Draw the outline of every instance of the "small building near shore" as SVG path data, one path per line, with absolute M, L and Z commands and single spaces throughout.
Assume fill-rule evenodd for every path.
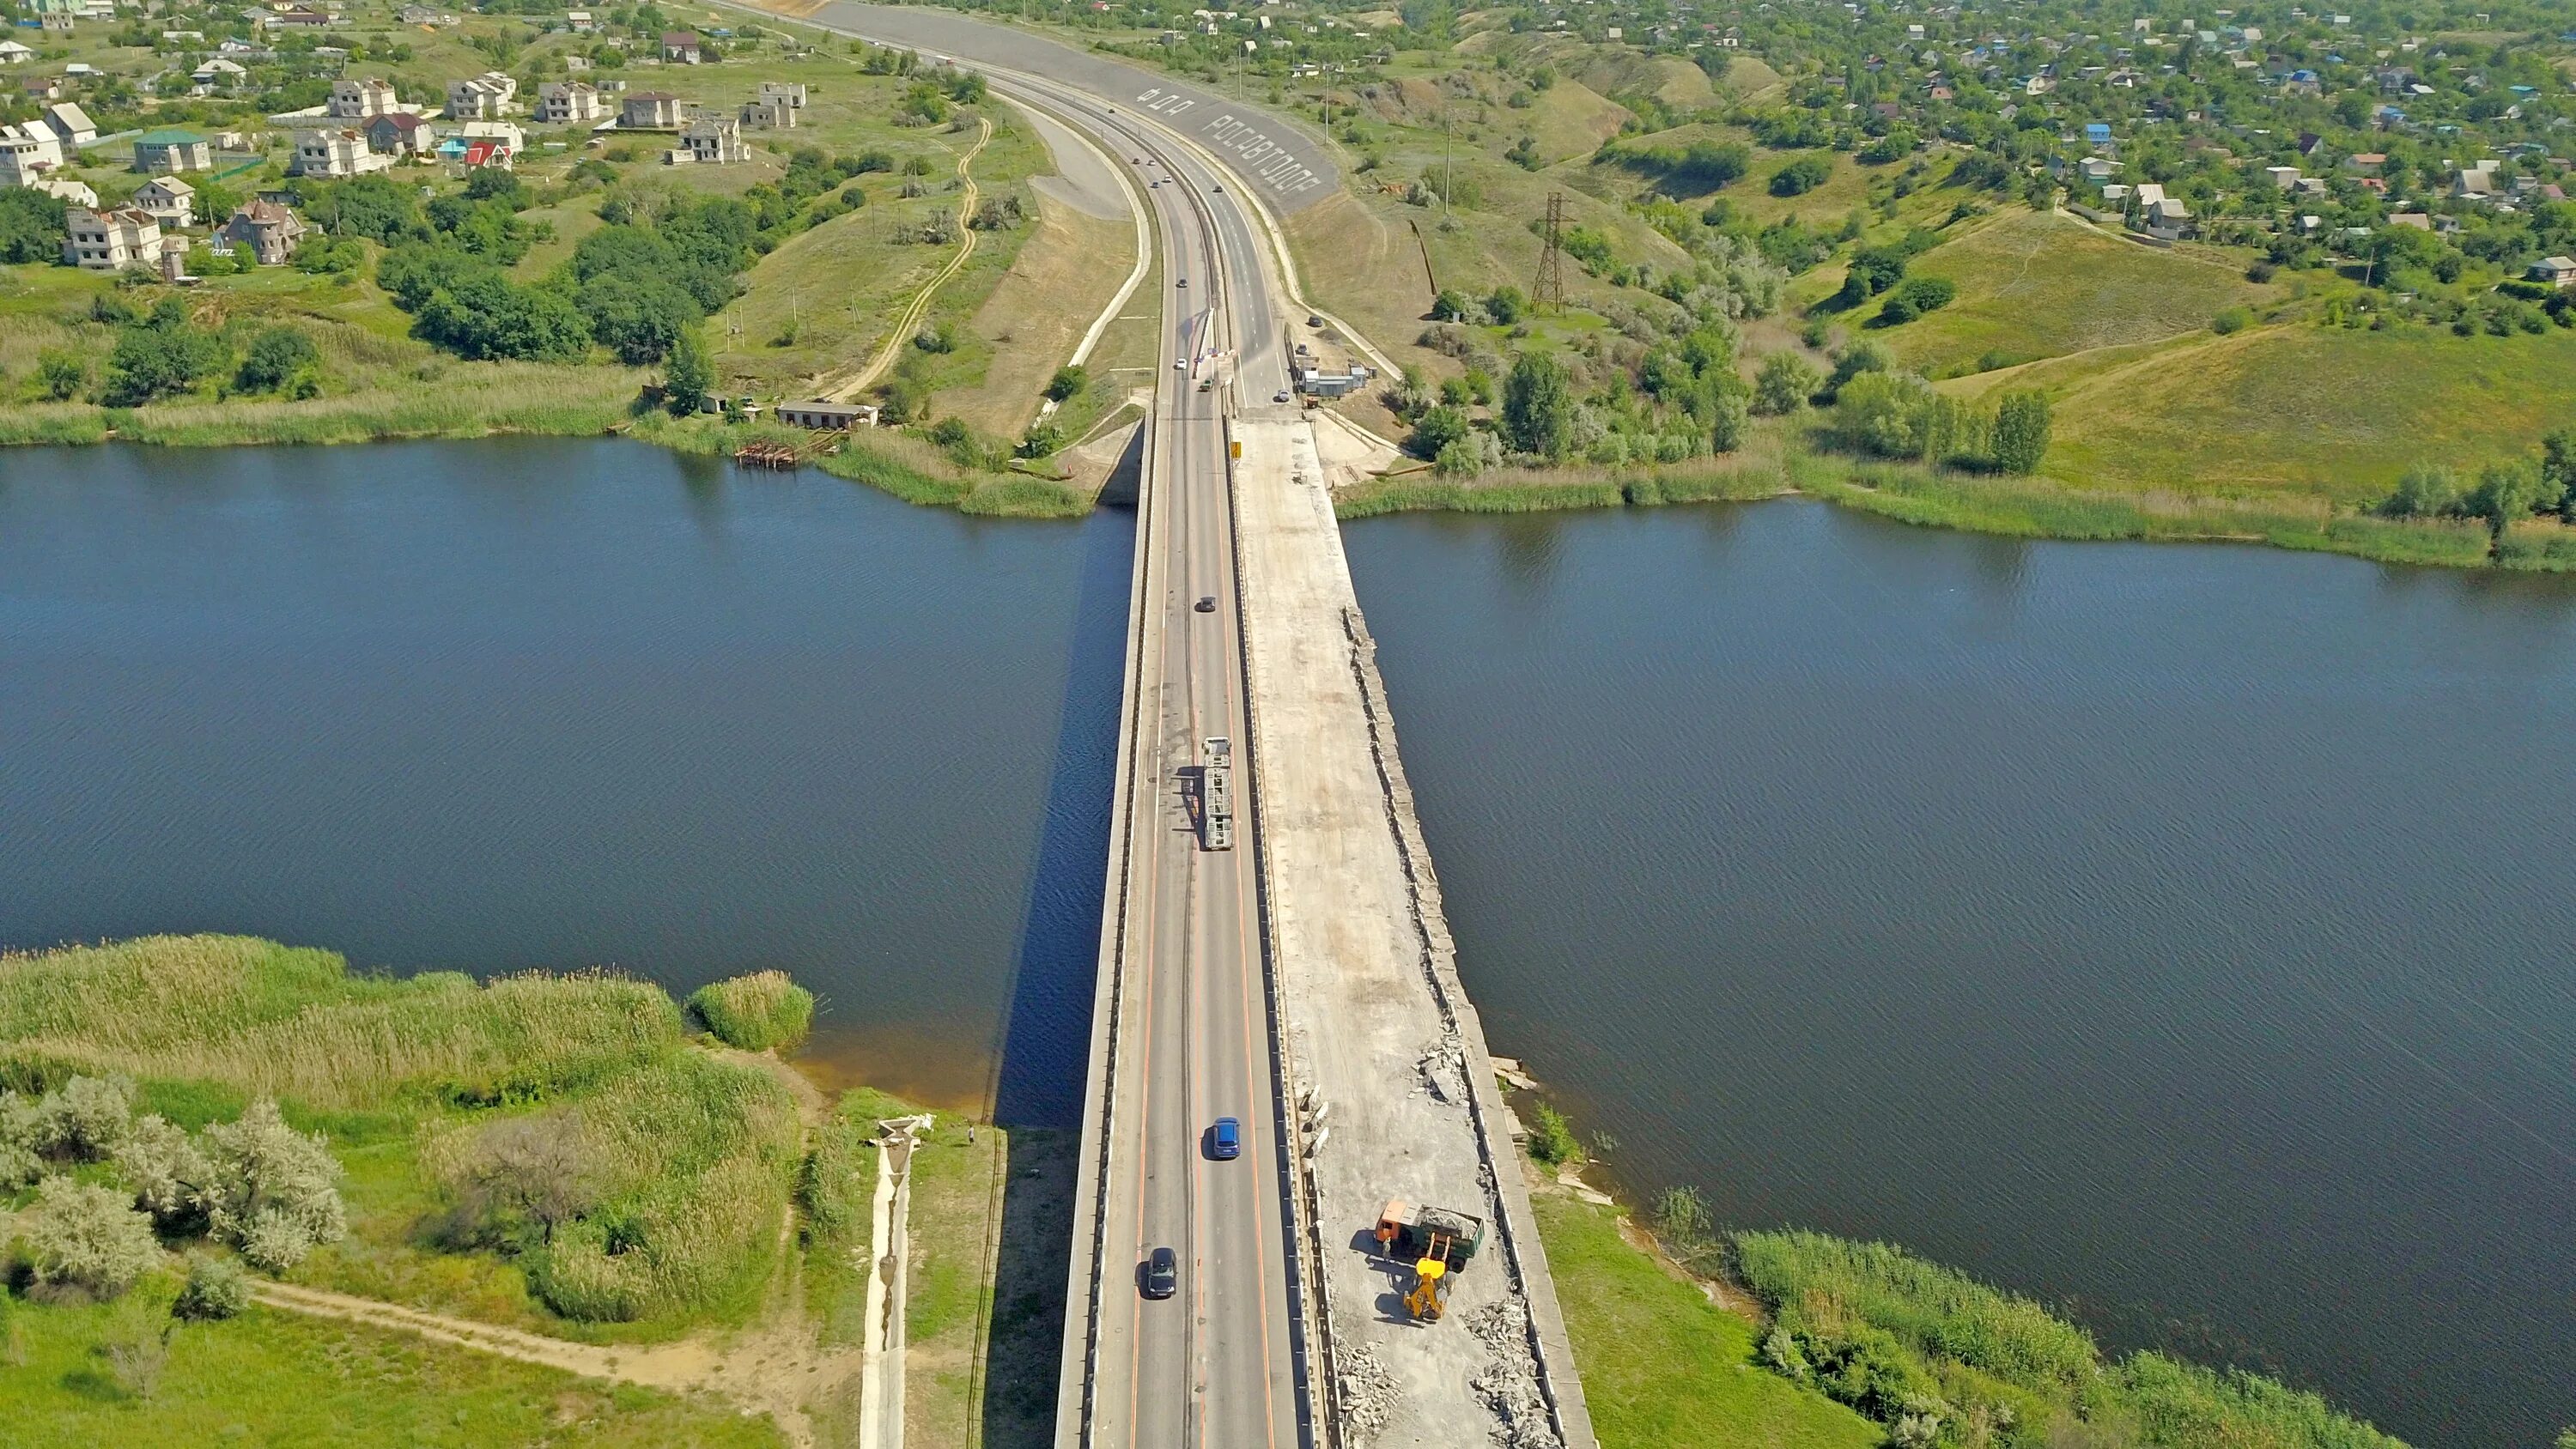
M 810 400 L 779 403 L 775 415 L 782 421 L 794 426 L 818 430 L 842 431 L 857 426 L 876 426 L 879 409 L 873 405 Z

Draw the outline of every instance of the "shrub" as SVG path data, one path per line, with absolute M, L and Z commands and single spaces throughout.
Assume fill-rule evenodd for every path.
M 1921 315 L 1948 305 L 1956 296 L 1956 285 L 1946 278 L 1908 277 L 1890 291 L 1878 314 L 1881 321 L 1889 325 L 1900 325 Z
M 42 1099 L 37 1115 L 35 1149 L 41 1153 L 78 1161 L 98 1160 L 108 1156 L 125 1137 L 131 1125 L 132 1082 L 122 1077 L 75 1076 Z
M 2420 464 L 2407 470 L 2394 491 L 2379 509 L 2387 516 L 2405 518 L 2430 518 L 2446 516 L 2460 511 L 2461 491 L 2456 475 L 2441 466 Z
M 783 972 L 771 970 L 708 984 L 692 994 L 688 1002 L 718 1038 L 740 1049 L 757 1051 L 788 1047 L 802 1041 L 811 1025 L 814 996 Z
M 1769 189 L 1774 196 L 1791 197 L 1805 194 L 1823 184 L 1831 174 L 1830 164 L 1821 157 L 1806 156 L 1784 165 L 1770 178 Z
M 1764 358 L 1755 381 L 1753 411 L 1767 415 L 1781 415 L 1794 412 L 1803 407 L 1823 382 L 1823 373 L 1796 352 L 1784 351 L 1772 352 Z
M 38 1152 L 40 1107 L 38 1102 L 13 1091 L 0 1090 L 0 1193 L 11 1193 L 42 1176 L 44 1164 Z
M 115 1154 L 116 1167 L 133 1191 L 136 1203 L 166 1229 L 184 1221 L 201 1211 L 200 1190 L 210 1179 L 212 1167 L 194 1138 L 157 1114 L 148 1114 L 137 1121 Z
M 300 384 L 310 383 L 319 365 L 319 354 L 312 341 L 302 332 L 289 326 L 269 327 L 254 338 L 234 378 L 235 390 L 246 392 L 297 391 Z
M 161 1256 L 149 1217 L 133 1208 L 123 1194 L 104 1186 L 57 1176 L 40 1183 L 35 1204 L 22 1221 L 38 1284 L 78 1292 L 101 1300 L 124 1293 Z
M 1045 389 L 1044 395 L 1049 399 L 1060 403 L 1069 400 L 1083 391 L 1088 381 L 1087 370 L 1080 365 L 1068 365 L 1057 370 L 1051 378 Z
M 250 1280 L 237 1261 L 230 1258 L 202 1255 L 192 1259 L 189 1275 L 172 1306 L 172 1314 L 180 1319 L 209 1321 L 232 1318 L 250 1304 Z
M 2253 316 L 2249 308 L 2239 305 L 2225 308 L 2216 314 L 2212 322 L 2213 331 L 2220 335 L 2228 335 L 2242 330 L 2252 324 Z
M 1542 1103 L 1535 1108 L 1535 1121 L 1529 1140 L 1529 1152 L 1534 1159 L 1545 1164 L 1554 1165 L 1581 1161 L 1581 1149 L 1567 1118 L 1554 1108 Z
M 314 1247 L 337 1241 L 345 1234 L 345 1212 L 335 1184 L 340 1171 L 321 1136 L 298 1133 L 288 1126 L 271 1098 L 254 1101 L 237 1122 L 209 1126 L 204 1134 L 210 1173 L 203 1195 L 213 1236 L 238 1248 L 253 1265 L 274 1273 L 293 1267 Z

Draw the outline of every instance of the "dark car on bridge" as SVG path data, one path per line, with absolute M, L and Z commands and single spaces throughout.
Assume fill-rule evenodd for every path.
M 1171 1247 L 1155 1247 L 1145 1262 L 1139 1265 L 1140 1292 L 1146 1299 L 1161 1300 L 1172 1298 L 1177 1290 L 1177 1255 Z
M 1238 1118 L 1222 1117 L 1215 1121 L 1210 1134 L 1209 1145 L 1210 1156 L 1217 1160 L 1232 1160 L 1239 1157 L 1241 1149 L 1241 1133 Z

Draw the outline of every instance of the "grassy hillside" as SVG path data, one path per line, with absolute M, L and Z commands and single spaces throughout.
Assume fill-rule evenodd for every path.
M 2534 449 L 2543 433 L 2576 417 L 2576 336 L 2556 329 L 2534 336 L 2463 338 L 2419 328 L 2374 332 L 2291 323 L 2221 337 L 2205 332 L 2159 346 L 2143 346 L 2043 363 L 1954 385 L 1967 389 L 2039 386 L 2055 393 L 2058 422 L 2045 473 L 2083 486 L 2203 494 L 2292 493 L 2352 505 L 2377 501 L 2409 465 L 2430 459 L 2465 469 Z
M 1909 273 L 1949 280 L 1960 289 L 1956 303 L 1907 325 L 1886 330 L 1882 337 L 1901 364 L 1935 377 L 2010 364 L 2205 331 L 2221 309 L 2270 301 L 2276 289 L 2245 281 L 2241 260 L 2193 249 L 2158 250 L 2119 238 L 2070 216 L 2009 207 L 1958 229 L 1957 235 L 1915 261 Z

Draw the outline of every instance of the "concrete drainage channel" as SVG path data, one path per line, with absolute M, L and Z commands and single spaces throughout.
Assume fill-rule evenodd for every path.
M 858 1443 L 861 1449 L 901 1449 L 904 1431 L 904 1309 L 908 1291 L 908 1223 L 910 1158 L 921 1137 L 931 1129 L 934 1118 L 924 1115 L 879 1121 L 878 1173 L 872 1197 L 869 1260 L 862 1335 L 862 1371 Z

